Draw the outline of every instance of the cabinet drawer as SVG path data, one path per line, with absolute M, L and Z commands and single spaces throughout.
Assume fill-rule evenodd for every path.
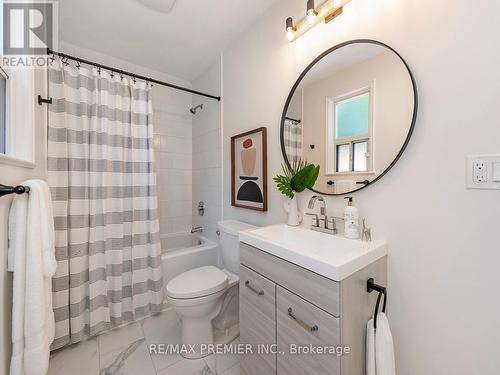
M 340 292 L 339 283 L 324 277 L 290 262 L 243 243 L 240 243 L 241 263 L 251 269 L 289 290 L 338 318 L 340 315 Z
M 331 347 L 340 345 L 339 319 L 329 314 L 292 293 L 278 286 L 277 291 L 277 340 L 279 352 L 286 353 L 277 357 L 277 375 L 309 374 L 322 375 L 340 375 L 340 358 L 334 354 L 297 354 L 290 351 L 292 344 L 302 348 L 310 346 L 321 347 L 327 346 Z
M 241 357 L 241 368 L 243 373 L 249 375 L 272 375 L 276 374 L 276 354 L 258 354 L 258 345 L 271 345 L 276 344 L 276 285 L 272 282 L 255 272 L 241 265 L 240 270 L 240 340 L 242 344 L 252 344 L 254 354 L 246 354 Z

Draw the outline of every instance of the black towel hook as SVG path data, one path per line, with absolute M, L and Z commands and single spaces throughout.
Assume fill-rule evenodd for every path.
M 369 278 L 367 282 L 367 292 L 370 293 L 374 291 L 378 292 L 379 293 L 377 299 L 374 314 L 374 329 L 378 328 L 377 327 L 377 318 L 379 310 L 382 294 L 384 297 L 384 301 L 383 306 L 381 311 L 385 313 L 386 309 L 387 299 L 387 292 L 386 288 L 379 285 L 375 283 L 373 278 Z

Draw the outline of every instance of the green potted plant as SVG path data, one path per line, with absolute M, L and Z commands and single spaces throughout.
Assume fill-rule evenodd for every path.
M 319 165 L 310 164 L 306 161 L 300 159 L 290 164 L 282 164 L 283 174 L 273 178 L 279 191 L 289 199 L 291 199 L 285 202 L 285 209 L 288 213 L 288 225 L 297 226 L 301 223 L 301 215 L 298 210 L 296 193 L 299 193 L 303 191 L 307 188 L 312 188 L 314 185 L 319 175 L 320 169 Z

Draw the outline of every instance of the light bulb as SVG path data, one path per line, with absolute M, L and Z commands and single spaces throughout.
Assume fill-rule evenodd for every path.
M 316 18 L 317 14 L 315 10 L 313 8 L 312 10 L 308 10 L 307 15 L 307 23 L 311 25 L 312 25 L 316 22 Z
M 333 0 L 333 7 L 337 8 L 342 6 L 343 1 L 341 0 Z
M 294 40 L 295 38 L 295 28 L 293 24 L 293 18 L 290 17 L 286 19 L 286 28 L 287 38 L 290 42 Z

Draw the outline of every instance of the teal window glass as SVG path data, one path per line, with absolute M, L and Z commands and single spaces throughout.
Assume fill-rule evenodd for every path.
M 346 138 L 369 134 L 369 119 L 370 97 L 369 92 L 337 103 L 336 106 L 336 138 Z

